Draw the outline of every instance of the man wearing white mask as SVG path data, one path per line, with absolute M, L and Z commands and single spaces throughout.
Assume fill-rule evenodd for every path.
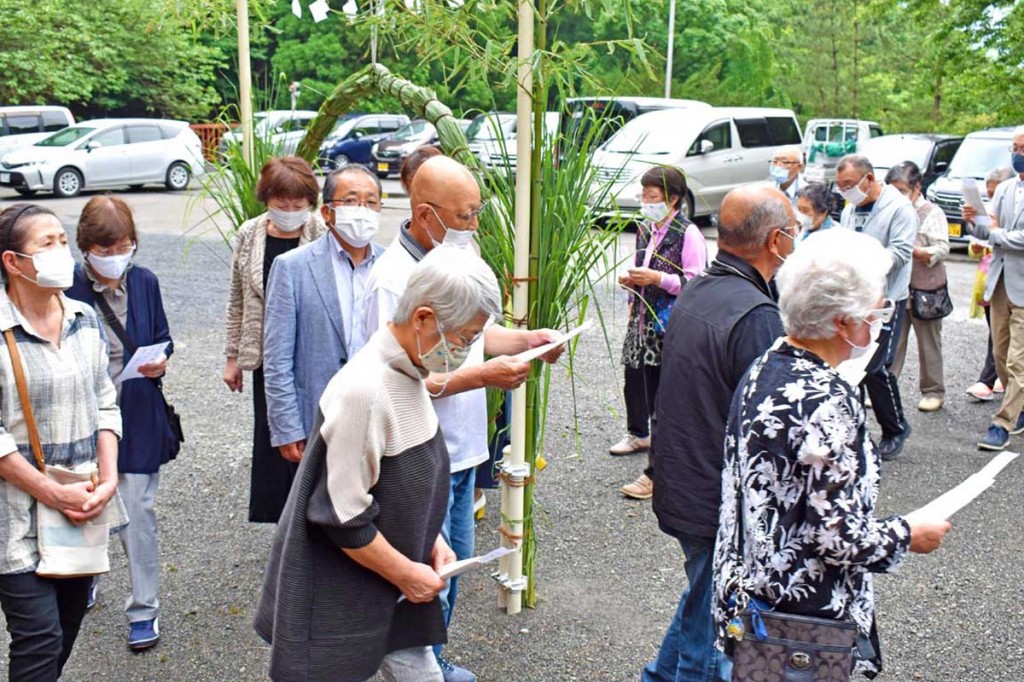
M 436 356 L 425 384 L 433 400 L 450 459 L 451 477 L 448 514 L 441 533 L 460 560 L 471 557 L 474 551 L 474 507 L 475 467 L 488 459 L 486 386 L 510 391 L 526 380 L 530 365 L 508 356 L 545 344 L 557 336 L 552 330 L 520 330 L 503 327 L 500 320 L 494 320 L 477 339 L 465 339 L 468 358 L 451 358 L 460 369 L 445 372 L 453 348 L 420 349 L 425 361 Z M 411 218 L 402 225 L 400 233 L 378 261 L 367 286 L 363 333 L 366 340 L 390 321 L 416 263 L 437 247 L 471 249 L 483 204 L 478 183 L 466 167 L 447 156 L 436 156 L 425 161 L 413 176 L 410 189 Z M 438 646 L 434 649 L 446 682 L 472 682 L 476 675 L 443 659 Z M 450 621 L 458 590 L 456 577 L 440 596 L 447 625 Z M 560 347 L 541 358 L 553 363 L 561 352 Z M 485 361 L 485 354 L 495 356 Z
M 350 165 L 325 177 L 321 215 L 328 229 L 319 239 L 276 258 L 272 267 L 267 288 L 264 329 L 264 370 L 271 444 L 278 449 L 283 458 L 297 464 L 301 460 L 305 442 L 310 433 L 320 397 L 329 381 L 354 353 L 352 342 L 356 321 L 361 317 L 364 294 L 371 270 L 383 251 L 383 247 L 371 241 L 377 232 L 381 207 L 381 189 L 379 179 L 361 165 Z
M 867 374 L 862 383 L 867 392 L 882 432 L 878 448 L 882 460 L 889 461 L 898 457 L 910 432 L 910 426 L 904 415 L 897 378 L 890 370 L 906 313 L 914 246 L 918 230 L 918 215 L 909 200 L 897 188 L 878 182 L 871 163 L 866 157 L 852 154 L 841 158 L 836 167 L 836 186 L 847 203 L 841 215 L 840 225 L 875 238 L 885 247 L 891 260 L 884 296 L 895 303 L 895 313 L 890 321 L 884 324 L 877 338 L 878 347 L 867 367 Z
M 805 184 L 800 175 L 804 167 L 802 149 L 796 145 L 781 148 L 774 154 L 770 162 L 769 171 L 770 178 L 787 196 L 795 210 L 797 201 L 797 193 Z

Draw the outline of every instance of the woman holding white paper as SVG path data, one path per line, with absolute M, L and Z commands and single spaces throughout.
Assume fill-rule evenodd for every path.
M 858 389 L 842 378 L 836 367 L 869 352 L 881 326 L 894 312 L 893 303 L 881 297 L 890 260 L 876 239 L 849 230 L 832 230 L 804 241 L 778 272 L 779 304 L 786 335 L 750 367 L 734 396 L 726 433 L 719 529 L 715 555 L 715 618 L 719 631 L 719 645 L 724 647 L 733 634 L 743 596 L 762 601 L 770 611 L 854 622 L 869 653 L 857 663 L 858 670 L 868 672 L 880 670 L 871 573 L 894 572 L 907 551 L 926 553 L 935 550 L 950 527 L 949 522 L 912 516 L 875 517 L 881 461 L 871 441 Z
M 12 333 L 26 378 L 28 399 L 35 417 L 45 465 L 76 469 L 97 465 L 98 481 L 61 485 L 39 471 L 31 448 L 29 431 L 16 386 L 13 359 L 5 343 L 0 340 L 0 529 L 0 601 L 11 637 L 7 670 L 11 680 L 54 680 L 59 677 L 74 644 L 84 615 L 92 577 L 50 579 L 34 573 L 40 561 L 36 521 L 39 503 L 59 511 L 75 525 L 85 524 L 100 516 L 118 488 L 117 461 L 121 421 L 114 388 L 107 373 L 108 360 L 97 317 L 90 307 L 62 295 L 73 282 L 74 263 L 61 222 L 51 211 L 35 204 L 13 204 L 0 214 L 0 258 L 5 286 L 0 288 L 0 331 Z
M 75 268 L 75 283 L 66 294 L 95 309 L 104 329 L 109 349 L 109 374 L 116 379 L 137 348 L 167 343 L 166 351 L 153 362 L 138 367 L 142 376 L 116 384 L 124 424 L 118 459 L 119 487 L 131 523 L 118 534 L 128 560 L 131 595 L 124 608 L 129 627 L 126 644 L 135 651 L 155 646 L 159 639 L 159 561 L 155 504 L 161 466 L 176 457 L 180 444 L 170 425 L 162 391 L 162 381 L 173 346 L 156 274 L 134 262 L 139 243 L 131 208 L 117 197 L 99 196 L 90 200 L 82 210 L 77 229 L 77 244 L 85 263 Z M 96 601 L 97 582 L 90 592 L 90 608 Z

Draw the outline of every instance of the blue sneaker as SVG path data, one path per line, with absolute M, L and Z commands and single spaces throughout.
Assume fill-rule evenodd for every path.
M 1008 432 L 1012 435 L 1016 435 L 1024 433 L 1024 411 L 1018 417 L 1015 427 Z
M 128 647 L 133 651 L 140 651 L 151 648 L 157 644 L 160 638 L 158 623 L 158 619 L 153 619 L 149 620 L 134 622 L 130 624 L 128 640 Z
M 438 656 L 437 661 L 443 676 L 444 682 L 477 682 L 477 676 L 469 671 L 453 664 L 445 658 Z
M 989 428 L 986 435 L 977 445 L 979 450 L 1000 451 L 1005 449 L 1009 441 L 1009 432 L 1002 427 L 992 423 Z M 1017 423 L 1020 424 L 1020 419 Z

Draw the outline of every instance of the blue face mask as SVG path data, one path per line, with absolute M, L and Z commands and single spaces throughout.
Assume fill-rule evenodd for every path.
M 784 167 L 772 165 L 770 168 L 770 177 L 777 185 L 781 185 L 785 183 L 789 180 L 789 170 Z
M 1024 154 L 1013 153 L 1011 159 L 1011 164 L 1014 171 L 1019 174 L 1024 172 Z

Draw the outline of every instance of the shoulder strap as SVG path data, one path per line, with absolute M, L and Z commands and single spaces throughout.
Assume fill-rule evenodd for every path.
M 108 325 L 119 339 L 124 347 L 128 357 L 133 356 L 137 348 L 128 336 L 124 327 L 102 294 L 89 287 L 96 305 L 100 308 L 104 318 Z
M 6 344 L 9 351 L 19 398 L 27 428 L 31 447 L 37 466 L 41 472 L 45 472 L 45 462 L 37 427 L 28 392 L 27 383 L 19 351 L 14 336 L 13 329 L 6 329 L 4 333 Z

